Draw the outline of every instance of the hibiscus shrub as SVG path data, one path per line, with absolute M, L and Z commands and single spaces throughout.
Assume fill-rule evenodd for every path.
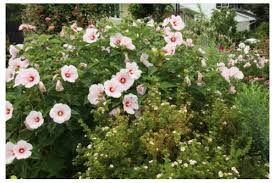
M 257 48 L 241 43 L 236 48 L 226 52 L 217 48 L 216 39 L 211 37 L 205 45 L 205 35 L 194 33 L 187 27 L 179 16 L 172 15 L 159 24 L 152 21 L 124 19 L 118 26 L 106 20 L 99 21 L 96 26 L 91 26 L 83 30 L 76 25 L 64 28 L 60 35 L 28 34 L 23 45 L 11 45 L 9 64 L 6 70 L 7 93 L 6 100 L 6 124 L 7 136 L 6 153 L 7 177 L 14 175 L 21 178 L 266 178 L 268 174 L 268 79 L 268 60 L 257 53 Z M 259 113 L 252 113 L 263 96 L 262 107 Z M 252 97 L 258 99 L 247 107 L 246 102 Z M 254 125 L 249 120 L 253 114 L 255 116 Z

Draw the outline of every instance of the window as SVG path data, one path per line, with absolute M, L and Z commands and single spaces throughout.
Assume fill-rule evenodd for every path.
M 220 4 L 222 3 L 217 3 L 216 6 L 217 9 L 229 7 L 231 5 L 228 3 L 224 3 Z
M 226 3 L 220 4 L 222 3 L 217 3 L 216 6 L 217 9 L 223 8 L 227 8 L 240 9 L 242 8 L 242 4 L 232 4 Z

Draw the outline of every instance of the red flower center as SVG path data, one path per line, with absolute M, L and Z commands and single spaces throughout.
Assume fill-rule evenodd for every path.
M 173 25 L 176 26 L 177 26 L 177 22 L 175 21 L 173 21 Z
M 120 44 L 122 42 L 120 40 L 116 40 L 116 44 Z
M 21 154 L 25 152 L 25 149 L 24 148 L 20 148 L 19 150 L 19 154 L 20 152 Z
M 9 115 L 11 110 L 10 108 L 6 108 L 6 115 Z
M 130 74 L 134 74 L 134 72 L 131 68 L 129 71 Z
M 65 77 L 69 78 L 71 75 L 70 73 L 65 73 Z
M 40 120 L 40 118 L 39 117 L 35 117 L 34 121 L 38 123 Z
M 121 78 L 120 81 L 123 85 L 126 81 L 126 78 Z
M 110 87 L 109 90 L 110 92 L 114 92 L 115 90 L 115 88 L 114 87 Z
M 30 76 L 29 79 L 30 82 L 34 81 L 35 78 L 32 76 Z
M 126 107 L 129 107 L 130 106 L 130 102 L 128 101 L 126 101 L 125 104 Z
M 172 42 L 175 42 L 176 40 L 175 36 L 174 38 L 173 36 L 171 39 Z
M 96 36 L 95 35 L 91 35 L 90 38 L 91 40 L 95 40 Z
M 58 116 L 63 116 L 64 112 L 62 111 L 58 111 Z

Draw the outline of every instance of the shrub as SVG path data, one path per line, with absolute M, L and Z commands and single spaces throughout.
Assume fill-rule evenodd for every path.
M 262 22 L 256 29 L 254 35 L 255 33 L 255 37 L 259 39 L 264 39 L 268 37 L 269 37 L 269 23 L 267 22 Z
M 61 31 L 63 26 L 72 25 L 77 20 L 78 25 L 82 27 L 86 27 L 90 24 L 95 24 L 99 19 L 111 16 L 115 16 L 119 13 L 118 8 L 119 4 L 28 4 L 24 10 L 22 14 L 22 19 L 24 23 L 29 23 L 36 26 L 38 33 L 48 33 L 46 34 L 58 33 Z
M 264 178 L 268 172 L 265 165 L 269 163 L 261 157 L 255 163 L 261 167 L 256 176 L 251 173 L 254 169 L 245 170 L 241 160 L 254 161 L 251 145 L 255 143 L 254 134 L 247 136 L 239 122 L 246 115 L 238 112 L 245 104 L 241 102 L 233 108 L 236 95 L 242 91 L 242 85 L 251 85 L 244 77 L 245 69 L 239 55 L 243 55 L 249 62 L 257 57 L 256 52 L 243 45 L 228 51 L 217 49 L 216 39 L 211 37 L 207 41 L 203 35 L 194 33 L 185 26 L 180 17 L 171 16 L 172 22 L 167 24 L 165 29 L 159 26 L 163 23 L 155 23 L 151 21 L 126 19 L 116 26 L 104 19 L 98 22 L 95 29 L 90 27 L 85 30 L 73 29 L 65 26 L 60 35 L 52 35 L 28 33 L 24 45 L 10 46 L 11 56 L 7 70 L 7 100 L 6 104 L 7 136 L 7 177 L 15 175 L 19 178 L 168 178 L 236 178 L 244 176 L 250 178 Z M 254 63 L 256 67 L 250 68 L 252 73 L 263 72 L 268 75 L 268 67 L 264 59 L 264 64 Z M 259 117 L 259 120 L 267 114 L 264 110 Z M 267 70 L 260 71 L 263 67 Z M 263 93 L 269 93 L 266 89 Z M 225 126 L 224 121 L 229 122 Z
M 239 109 L 239 118 L 241 121 L 242 128 L 242 133 L 253 138 L 251 151 L 257 155 L 257 154 L 261 155 L 264 159 L 269 159 L 269 99 L 268 92 L 266 92 L 266 89 L 261 86 L 255 84 L 250 86 L 244 86 L 237 96 L 236 101 L 236 105 Z
M 236 15 L 236 13 L 233 9 L 223 8 L 221 9 L 214 10 L 214 11 L 211 17 L 211 21 L 214 25 L 217 32 L 217 33 L 231 37 L 232 36 L 236 33 L 236 26 L 237 22 L 234 19 Z

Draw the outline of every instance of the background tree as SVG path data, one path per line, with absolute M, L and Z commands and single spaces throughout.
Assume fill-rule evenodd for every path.
M 60 32 L 63 26 L 67 25 L 71 25 L 73 22 L 77 21 L 78 26 L 86 27 L 89 23 L 94 23 L 102 18 L 118 15 L 119 11 L 119 4 L 28 4 L 24 10 L 22 16 L 23 21 L 26 23 L 30 23 L 38 27 L 37 28 L 38 32 L 49 33 L 53 33 Z
M 129 10 L 132 16 L 137 19 L 147 17 L 151 17 L 155 20 L 157 21 L 161 21 L 167 16 L 175 12 L 175 9 L 172 4 L 131 4 L 129 8 Z
M 257 25 L 259 25 L 263 22 L 269 22 L 269 4 L 244 4 L 244 9 L 247 9 L 251 11 L 256 14 L 257 18 Z

